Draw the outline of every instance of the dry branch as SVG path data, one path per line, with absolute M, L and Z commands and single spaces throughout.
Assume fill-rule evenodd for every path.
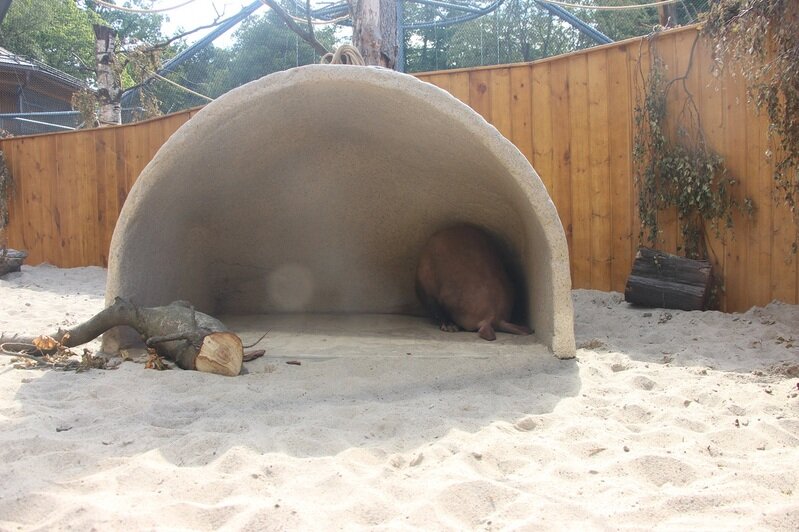
M 176 362 L 179 367 L 230 376 L 238 375 L 242 367 L 243 347 L 240 338 L 228 330 L 218 319 L 197 311 L 186 301 L 177 301 L 162 307 L 139 307 L 121 298 L 116 298 L 114 303 L 87 321 L 68 330 L 60 330 L 50 337 L 65 347 L 75 347 L 91 341 L 115 326 L 130 326 L 140 334 L 148 346 L 153 347 L 159 355 Z M 33 338 L 15 338 L 14 342 L 33 343 Z

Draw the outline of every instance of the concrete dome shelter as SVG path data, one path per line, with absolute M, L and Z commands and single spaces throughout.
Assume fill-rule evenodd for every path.
M 147 307 L 182 299 L 190 301 L 199 310 L 218 317 L 237 330 L 225 316 L 248 315 L 269 329 L 270 320 L 296 316 L 304 322 L 344 315 L 349 328 L 360 327 L 352 315 L 422 315 L 413 287 L 417 257 L 426 240 L 437 230 L 459 221 L 483 226 L 501 245 L 520 282 L 524 305 L 522 320 L 535 330 L 535 337 L 520 345 L 544 344 L 560 358 L 573 357 L 575 350 L 567 242 L 560 220 L 543 184 L 524 156 L 474 111 L 444 91 L 408 75 L 371 67 L 313 65 L 273 74 L 232 91 L 205 107 L 168 139 L 137 180 L 123 208 L 112 239 L 106 302 L 119 295 Z M 472 333 L 450 334 L 439 332 L 431 322 L 397 316 L 405 327 L 459 341 L 467 340 L 484 350 L 492 346 Z M 106 348 L 115 349 L 119 334 L 106 334 Z

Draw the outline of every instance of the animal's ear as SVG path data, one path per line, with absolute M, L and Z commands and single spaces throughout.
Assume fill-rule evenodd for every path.
M 478 335 L 485 340 L 492 341 L 496 339 L 495 333 L 490 323 L 486 323 L 479 327 Z

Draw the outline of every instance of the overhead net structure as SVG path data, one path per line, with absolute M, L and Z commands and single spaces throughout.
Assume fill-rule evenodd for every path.
M 652 7 L 647 7 L 653 0 L 415 0 L 403 2 L 402 31 L 402 64 L 407 73 L 531 61 L 650 33 L 662 22 L 662 9 L 668 7 L 668 25 L 683 25 L 696 22 L 701 13 L 708 10 L 708 0 L 676 0 L 656 1 Z
M 655 7 L 640 7 L 654 0 L 571 0 L 567 2 L 552 0 L 402 0 L 397 3 L 398 41 L 397 69 L 409 73 L 530 61 L 649 33 L 662 21 L 661 5 L 670 7 L 670 25 L 683 25 L 697 21 L 701 13 L 708 10 L 708 0 L 658 0 Z M 256 0 L 220 27 L 164 65 L 155 78 L 127 101 L 129 120 L 148 105 L 140 96 L 150 94 L 162 114 L 203 104 L 237 86 L 280 70 L 319 62 L 320 55 L 260 0 Z M 299 27 L 307 28 L 310 20 L 317 40 L 329 49 L 350 40 L 352 28 L 347 0 L 307 3 L 301 0 L 284 0 L 281 5 Z M 230 31 L 234 31 L 231 45 L 225 48 L 213 45 L 218 38 Z
M 662 22 L 663 8 L 670 8 L 670 25 L 694 23 L 707 8 L 709 0 L 398 0 L 396 4 L 399 43 L 396 69 L 410 73 L 530 61 L 649 33 Z M 123 94 L 123 122 L 130 122 L 204 105 L 228 91 L 269 74 L 295 67 L 320 62 L 321 53 L 289 27 L 285 19 L 267 6 L 268 0 L 254 0 L 214 24 L 204 36 L 188 44 L 171 47 L 163 60 L 148 70 L 147 80 Z M 45 86 L 39 92 L 33 85 L 24 87 L 24 98 L 15 113 L 0 113 L 0 129 L 22 134 L 69 129 L 83 125 L 78 112 L 70 110 L 70 90 L 56 103 L 51 102 L 54 91 Z M 307 31 L 312 28 L 315 39 L 328 50 L 351 40 L 352 28 L 348 1 L 344 0 L 276 0 L 296 27 Z M 174 22 L 181 24 L 179 17 L 170 15 Z

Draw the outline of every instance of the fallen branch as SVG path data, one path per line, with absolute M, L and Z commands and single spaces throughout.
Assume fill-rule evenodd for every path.
M 229 330 L 218 319 L 197 311 L 186 301 L 177 301 L 162 307 L 139 307 L 119 297 L 114 303 L 87 321 L 68 330 L 60 330 L 51 336 L 55 343 L 68 348 L 86 344 L 115 326 L 129 326 L 137 331 L 148 346 L 155 349 L 157 354 L 173 361 L 181 368 L 230 376 L 239 375 L 242 366 L 243 350 L 241 339 Z M 13 338 L 14 343 L 35 343 L 33 338 Z

